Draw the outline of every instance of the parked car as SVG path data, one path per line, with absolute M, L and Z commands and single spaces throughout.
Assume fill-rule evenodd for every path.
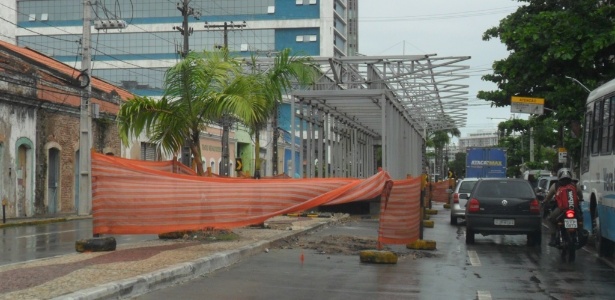
M 455 189 L 451 191 L 452 194 L 450 198 L 450 224 L 455 225 L 458 223 L 458 218 L 465 218 L 465 209 L 466 203 L 475 184 L 478 180 L 478 178 L 465 178 L 458 181 Z
M 535 189 L 536 196 L 539 201 L 543 201 L 545 198 L 552 184 L 556 183 L 558 180 L 556 176 L 543 176 L 545 177 L 540 177 L 538 180 L 537 186 Z
M 466 220 L 466 244 L 474 243 L 476 234 L 488 235 L 493 234 L 500 234 L 511 235 L 526 234 L 528 246 L 541 245 L 541 224 L 540 205 L 530 183 L 525 179 L 507 178 L 503 179 L 495 178 L 479 179 L 475 185 L 466 206 L 465 216 Z

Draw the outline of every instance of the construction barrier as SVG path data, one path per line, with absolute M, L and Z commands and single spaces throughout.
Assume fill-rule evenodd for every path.
M 420 207 L 421 185 L 421 177 L 417 177 L 403 180 L 394 180 L 388 200 L 381 199 L 380 223 L 378 240 L 379 244 L 406 244 L 419 239 L 420 233 L 421 211 Z
M 449 182 L 450 181 L 446 180 L 445 181 L 435 182 L 430 183 L 431 185 L 431 199 L 436 202 L 444 203 L 448 203 L 450 194 L 446 191 L 450 188 L 449 186 Z
M 345 178 L 283 179 L 267 179 L 253 180 L 196 176 L 171 162 L 153 162 L 132 160 L 92 153 L 93 234 L 159 234 L 168 232 L 209 228 L 229 229 L 262 223 L 271 217 L 289 213 L 307 211 L 318 206 L 339 204 L 373 199 L 382 194 L 386 181 L 391 179 L 387 172 L 382 171 L 366 179 Z M 419 220 L 420 178 L 407 180 L 393 181 L 388 206 L 381 215 L 381 240 L 388 244 L 406 243 L 418 239 Z M 173 168 L 181 174 L 172 173 Z

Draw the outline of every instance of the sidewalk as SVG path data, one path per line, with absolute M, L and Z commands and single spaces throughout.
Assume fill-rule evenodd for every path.
M 255 228 L 240 228 L 232 231 L 240 236 L 237 240 L 206 242 L 187 239 L 173 240 L 152 240 L 135 244 L 119 245 L 115 251 L 107 252 L 76 253 L 8 265 L 0 266 L 0 299 L 120 299 L 133 297 L 180 282 L 186 281 L 228 266 L 266 250 L 272 242 L 319 228 L 346 216 L 335 216 L 331 218 L 313 218 L 278 216 L 267 221 L 273 225 L 271 229 Z M 0 227 L 27 225 L 68 220 L 62 217 L 49 219 L 31 219 L 13 220 Z

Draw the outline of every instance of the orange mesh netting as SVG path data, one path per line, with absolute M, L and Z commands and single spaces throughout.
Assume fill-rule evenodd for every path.
M 430 183 L 431 185 L 431 196 L 432 201 L 447 203 L 449 202 L 449 194 L 446 190 L 450 188 L 449 185 L 449 181 L 439 181 L 441 182 Z
M 383 195 L 381 203 L 380 223 L 378 240 L 379 244 L 405 244 L 413 242 L 419 238 L 420 234 L 420 198 L 421 178 L 417 177 L 409 179 L 393 181 L 393 186 L 387 201 Z
M 209 227 L 218 228 L 234 228 L 261 223 L 272 217 L 283 214 L 308 210 L 321 205 L 330 205 L 371 199 L 381 194 L 385 183 L 390 178 L 387 172 L 379 172 L 368 179 L 335 178 L 317 179 L 272 179 L 250 180 L 234 178 L 201 177 L 192 175 L 176 174 L 168 172 L 164 162 L 150 162 L 126 159 L 92 153 L 93 211 L 94 234 L 156 234 L 175 231 L 201 229 Z M 414 221 L 418 227 L 419 216 Z M 405 212 L 410 217 L 413 212 Z M 397 192 L 395 187 L 392 194 Z

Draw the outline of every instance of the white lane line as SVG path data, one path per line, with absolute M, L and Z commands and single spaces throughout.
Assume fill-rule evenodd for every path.
M 38 236 L 47 235 L 62 233 L 73 232 L 78 231 L 76 230 L 67 230 L 65 231 L 52 232 L 46 233 L 35 234 L 33 235 L 28 235 L 16 237 L 17 238 L 26 238 Z
M 478 290 L 477 293 L 478 300 L 491 300 L 492 298 L 490 291 L 484 291 Z
M 480 260 L 476 251 L 468 251 L 468 255 L 470 262 L 472 266 L 481 266 L 481 264 Z

